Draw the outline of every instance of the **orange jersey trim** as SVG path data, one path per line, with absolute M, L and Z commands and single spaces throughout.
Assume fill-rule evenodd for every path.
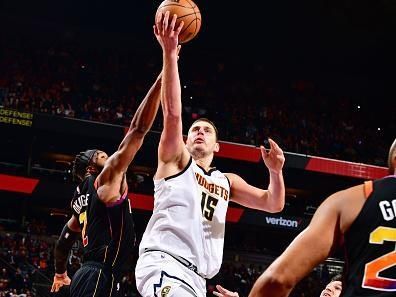
M 373 191 L 373 182 L 371 181 L 368 181 L 364 182 L 364 194 L 366 199 L 370 196 Z

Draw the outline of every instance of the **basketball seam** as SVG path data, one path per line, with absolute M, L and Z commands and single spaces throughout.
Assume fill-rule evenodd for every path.
M 195 20 L 193 20 L 184 28 L 185 29 L 181 31 L 180 34 L 180 35 L 184 33 Z
M 197 6 L 194 2 L 187 0 L 186 1 L 189 5 L 190 3 L 190 7 L 184 5 L 173 3 L 164 4 L 157 9 L 157 13 L 160 10 L 162 10 L 168 6 L 173 6 L 180 7 L 188 9 L 192 8 L 193 9 L 193 13 L 190 13 L 182 16 L 178 16 L 177 19 L 179 20 L 183 18 L 188 16 L 195 15 L 195 19 L 193 20 L 185 27 L 183 29 L 180 33 L 180 35 L 184 33 L 191 25 L 195 20 L 195 26 L 193 36 L 196 36 L 198 28 L 198 20 L 201 22 L 201 14 L 198 8 L 198 12 L 196 10 Z M 198 17 L 198 13 L 199 14 L 200 17 Z
M 192 3 L 188 0 L 185 0 L 190 4 L 191 8 L 193 8 L 195 13 L 195 9 L 194 9 L 196 6 L 195 4 L 195 6 L 191 4 Z
M 159 7 L 158 8 L 157 10 L 161 9 L 168 6 L 174 6 L 186 8 L 188 9 L 193 8 L 195 7 L 190 7 L 179 4 L 175 4 L 171 3 L 172 4 L 166 4 Z
M 197 15 L 197 11 L 196 13 L 194 9 L 193 8 L 193 12 L 185 15 L 179 16 L 176 18 L 178 19 L 188 16 L 195 14 L 196 19 L 201 21 L 201 20 Z M 189 7 L 188 7 L 180 5 L 174 5 L 168 4 L 163 6 L 159 8 L 158 7 L 157 14 L 158 12 L 158 11 L 164 7 L 169 6 L 176 6 L 186 8 L 191 8 Z
M 187 14 L 182 16 L 178 16 L 177 18 L 178 20 L 185 17 L 190 16 L 196 13 L 189 13 L 191 14 Z
M 193 9 L 195 15 L 195 19 L 196 25 L 194 31 L 194 36 L 196 36 L 197 32 L 197 26 L 198 28 L 197 21 L 197 17 L 198 19 L 197 14 L 195 10 L 195 6 L 194 8 L 193 5 L 192 6 L 189 0 L 185 0 L 189 3 L 190 3 L 190 4 Z

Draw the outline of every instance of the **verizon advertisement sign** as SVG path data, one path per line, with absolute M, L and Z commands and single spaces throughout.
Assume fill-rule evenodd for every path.
M 281 228 L 293 230 L 300 230 L 305 228 L 309 222 L 309 220 L 305 218 L 299 217 L 286 216 L 279 214 L 273 214 L 255 210 L 246 210 L 240 220 L 241 223 L 245 223 L 250 224 L 270 227 Z
M 296 220 L 298 219 L 291 219 L 280 217 L 265 216 L 265 220 L 266 224 L 282 227 L 295 228 L 297 229 L 301 225 L 302 219 Z

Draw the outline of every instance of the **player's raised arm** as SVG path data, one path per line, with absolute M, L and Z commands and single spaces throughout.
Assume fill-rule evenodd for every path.
M 184 167 L 188 161 L 189 156 L 184 144 L 182 130 L 182 115 L 181 90 L 178 67 L 178 36 L 184 24 L 182 21 L 176 28 L 176 15 L 170 16 L 169 10 L 164 13 L 157 14 L 156 23 L 154 27 L 154 33 L 161 46 L 163 54 L 163 76 L 161 94 L 161 99 L 164 121 L 164 125 L 158 150 L 159 165 L 157 171 L 156 178 L 160 178 L 169 175 L 169 170 L 162 167 L 162 164 L 175 164 L 175 169 Z
M 111 203 L 120 197 L 120 191 L 122 192 L 126 185 L 124 185 L 120 188 L 120 184 L 125 183 L 123 180 L 128 167 L 133 160 L 137 152 L 142 145 L 145 136 L 151 128 L 159 107 L 160 101 L 161 79 L 162 75 L 160 74 L 148 92 L 146 96 L 139 106 L 133 117 L 129 128 L 117 151 L 107 160 L 103 169 L 97 179 L 98 185 L 98 194 L 100 199 L 106 203 Z

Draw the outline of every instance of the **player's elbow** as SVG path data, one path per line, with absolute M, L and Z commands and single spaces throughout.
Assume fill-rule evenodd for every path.
M 163 109 L 163 117 L 165 122 L 176 122 L 181 121 L 182 116 L 179 108 L 175 108 L 169 107 L 165 109 Z
M 270 210 L 271 213 L 276 213 L 281 212 L 284 208 L 284 203 L 278 203 L 274 205 L 273 205 Z
M 284 208 L 284 203 L 276 201 L 277 202 L 270 201 L 272 202 L 267 203 L 264 209 L 267 212 L 272 213 L 276 213 L 281 212 Z
M 286 292 L 290 292 L 294 285 L 292 281 L 287 278 L 284 274 L 269 270 L 265 272 L 256 282 L 253 288 L 249 297 L 270 296 L 276 293 L 283 296 Z
M 170 133 L 176 133 L 174 132 L 180 130 L 182 119 L 180 115 L 174 114 L 166 114 L 168 115 L 164 115 L 163 130 L 165 131 L 173 131 Z M 167 133 L 169 132 L 165 132 Z
M 267 203 L 267 211 L 273 213 L 281 212 L 284 208 L 285 204 L 285 198 L 284 194 L 277 193 L 277 194 L 274 193 L 270 191 L 268 191 L 267 194 L 266 205 Z
M 128 133 L 127 137 L 129 137 L 133 139 L 143 139 L 150 129 L 150 126 L 148 125 L 138 125 L 140 126 L 136 126 L 129 130 Z
M 129 132 L 138 135 L 140 134 L 145 135 L 151 129 L 152 123 L 151 121 L 141 120 L 142 119 L 134 121 L 133 121 L 130 126 Z
M 277 275 L 270 277 L 268 281 L 269 285 L 273 290 L 271 291 L 278 292 L 289 292 L 292 290 L 293 286 L 291 282 L 289 281 L 284 277 L 280 275 Z
M 283 273 L 273 272 L 272 274 L 268 276 L 268 281 L 270 285 L 282 291 L 292 289 L 294 285 L 294 283 L 290 277 Z

